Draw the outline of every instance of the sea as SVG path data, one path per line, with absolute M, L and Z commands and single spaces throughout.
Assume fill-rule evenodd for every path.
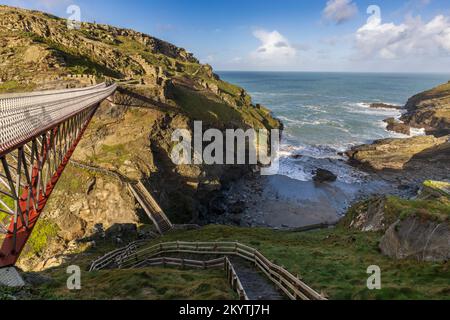
M 384 120 L 391 117 L 400 118 L 403 112 L 393 109 L 370 109 L 370 103 L 383 103 L 403 106 L 411 96 L 450 80 L 450 75 L 440 74 L 355 73 L 283 72 L 238 72 L 225 71 L 217 73 L 224 80 L 242 87 L 252 96 L 254 102 L 267 107 L 286 125 L 280 150 L 280 167 L 276 173 L 301 181 L 311 181 L 317 168 L 327 169 L 338 175 L 340 181 L 347 183 L 355 183 L 364 178 L 364 173 L 345 164 L 345 157 L 341 153 L 357 145 L 368 143 L 378 139 L 395 137 L 400 138 L 407 138 L 407 136 L 387 131 Z M 412 135 L 424 135 L 423 130 L 413 130 Z

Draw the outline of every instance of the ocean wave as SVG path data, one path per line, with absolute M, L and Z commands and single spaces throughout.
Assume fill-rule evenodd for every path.
M 382 116 L 390 116 L 399 119 L 403 113 L 402 110 L 395 109 L 389 108 L 371 108 L 369 103 L 363 102 L 349 102 L 343 107 L 347 110 L 348 110 L 353 113 L 365 114 L 369 115 Z
M 411 136 L 425 136 L 426 134 L 426 129 L 422 128 L 421 129 L 415 128 L 411 128 Z
M 362 182 L 367 174 L 356 169 L 346 164 L 342 161 L 345 157 L 337 155 L 337 150 L 328 146 L 302 146 L 282 145 L 279 154 L 279 165 L 277 169 L 273 167 L 268 171 L 273 174 L 283 175 L 295 180 L 304 181 L 313 181 L 314 173 L 319 168 L 331 171 L 338 176 L 338 181 L 350 184 Z M 302 157 L 296 159 L 297 154 Z
M 309 120 L 309 121 L 305 119 L 304 120 L 292 119 L 285 116 L 280 116 L 279 119 L 284 122 L 294 124 L 298 126 L 311 125 L 325 125 L 329 123 L 329 120 L 325 119 L 317 120 Z

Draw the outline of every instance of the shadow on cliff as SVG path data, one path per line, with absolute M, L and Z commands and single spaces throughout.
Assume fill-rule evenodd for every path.
M 415 172 L 419 172 L 423 174 L 428 174 L 432 177 L 443 179 L 450 179 L 450 141 L 441 145 L 427 149 L 413 156 L 404 166 L 404 170 L 408 172 L 413 175 Z

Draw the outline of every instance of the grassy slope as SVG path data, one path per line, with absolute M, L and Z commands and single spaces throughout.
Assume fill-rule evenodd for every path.
M 285 267 L 294 274 L 299 275 L 309 285 L 318 291 L 324 293 L 331 299 L 450 299 L 450 290 L 448 286 L 450 271 L 447 263 L 421 263 L 413 261 L 395 261 L 381 255 L 378 249 L 378 240 L 381 234 L 356 232 L 339 227 L 335 229 L 301 233 L 273 231 L 268 229 L 210 226 L 196 231 L 180 231 L 169 234 L 162 239 L 151 241 L 149 245 L 170 241 L 238 241 L 256 248 L 274 262 Z M 199 271 L 155 268 L 139 270 L 116 270 L 82 274 L 82 290 L 77 292 L 68 291 L 65 286 L 67 277 L 64 265 L 44 272 L 55 280 L 51 283 L 33 288 L 27 297 L 34 299 L 224 299 L 236 298 L 226 283 L 224 274 L 220 271 Z M 91 261 L 114 247 L 111 243 L 98 243 L 97 247 L 74 256 L 66 265 L 79 265 L 84 271 Z M 382 291 L 369 291 L 366 287 L 367 276 L 366 271 L 370 265 L 379 265 L 382 271 Z
M 213 300 L 234 299 L 235 295 L 227 284 L 224 272 L 220 270 L 200 271 L 182 270 L 158 268 L 153 269 L 104 271 L 91 273 L 82 272 L 82 289 L 78 291 L 69 291 L 66 287 L 67 276 L 62 270 L 53 273 L 54 282 L 43 286 L 33 292 L 33 298 L 53 299 L 96 300 L 126 300 L 130 299 L 145 300 Z
M 285 266 L 292 274 L 299 274 L 305 282 L 317 290 L 325 292 L 331 299 L 450 299 L 450 290 L 447 285 L 450 274 L 448 264 L 438 263 L 421 263 L 413 261 L 395 261 L 381 255 L 378 249 L 378 241 L 381 235 L 377 233 L 366 233 L 356 232 L 339 227 L 334 230 L 326 230 L 314 232 L 302 233 L 282 232 L 265 229 L 249 228 L 244 229 L 220 226 L 210 226 L 198 231 L 177 232 L 166 236 L 161 240 L 153 241 L 152 245 L 161 241 L 238 241 L 256 248 L 277 264 Z M 366 287 L 367 276 L 366 271 L 371 264 L 381 266 L 383 290 L 379 291 L 369 291 Z
M 421 199 L 421 198 L 409 200 L 400 198 L 395 196 L 388 196 L 384 204 L 384 215 L 387 225 L 390 225 L 399 219 L 403 220 L 412 216 L 419 216 L 425 219 L 440 222 L 450 221 L 450 200 L 445 196 L 435 199 Z M 358 215 L 362 213 L 367 212 L 369 205 L 375 201 L 379 201 L 380 198 L 373 198 L 354 204 L 348 211 L 346 215 L 341 222 L 345 225 L 350 225 L 351 221 Z

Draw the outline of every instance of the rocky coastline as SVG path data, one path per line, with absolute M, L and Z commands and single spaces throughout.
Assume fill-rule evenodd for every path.
M 387 130 L 393 130 L 409 136 L 412 128 L 425 128 L 427 135 L 401 138 L 377 140 L 370 144 L 357 146 L 346 152 L 347 163 L 341 164 L 352 166 L 366 174 L 362 182 L 355 184 L 344 184 L 331 172 L 318 168 L 314 181 L 306 182 L 294 180 L 284 176 L 261 177 L 258 173 L 248 175 L 237 182 L 226 186 L 210 203 L 210 214 L 205 223 L 217 223 L 235 225 L 246 227 L 266 227 L 286 230 L 305 227 L 318 224 L 324 227 L 349 220 L 352 227 L 355 223 L 351 218 L 354 207 L 381 198 L 392 197 L 406 201 L 405 206 L 418 198 L 423 199 L 426 181 L 437 181 L 450 182 L 450 135 L 441 135 L 449 128 L 441 125 L 450 119 L 433 120 L 437 114 L 446 114 L 450 104 L 441 104 L 440 109 L 434 106 L 434 113 L 429 113 L 429 119 L 424 118 L 422 107 L 426 102 L 414 98 L 418 108 L 413 108 L 410 100 L 407 105 L 408 113 L 402 117 L 402 122 L 392 119 L 387 119 Z M 409 258 L 431 261 L 440 261 L 448 258 L 450 249 L 446 240 L 449 234 L 449 217 L 444 213 L 450 210 L 450 202 L 441 197 L 434 197 L 421 204 L 422 208 L 411 209 L 412 214 L 405 221 L 398 215 L 381 228 L 371 226 L 359 227 L 360 231 L 376 231 L 385 233 L 380 246 L 383 253 L 391 257 L 400 259 Z M 429 206 L 442 206 L 445 218 L 438 222 L 433 219 L 424 219 Z M 373 208 L 366 208 L 360 212 L 359 220 L 367 220 L 373 214 Z M 376 214 L 380 219 L 384 219 L 384 206 L 379 206 Z M 428 249 L 422 247 L 427 236 L 433 244 Z M 409 245 L 418 250 L 421 254 L 413 253 L 406 249 Z M 445 100 L 439 89 L 433 89 L 441 100 Z M 412 235 L 404 232 L 407 228 L 415 226 Z M 375 104 L 373 108 L 387 108 L 387 105 Z M 438 226 L 440 231 L 436 234 L 430 234 Z M 295 155 L 296 159 L 302 159 L 304 155 Z M 416 122 L 420 115 L 422 126 Z M 390 106 L 397 109 L 407 109 L 397 106 Z M 423 125 L 434 123 L 434 127 Z M 428 99 L 436 99 L 425 94 Z M 413 240 L 414 236 L 421 240 Z M 337 161 L 331 158 L 327 161 Z

